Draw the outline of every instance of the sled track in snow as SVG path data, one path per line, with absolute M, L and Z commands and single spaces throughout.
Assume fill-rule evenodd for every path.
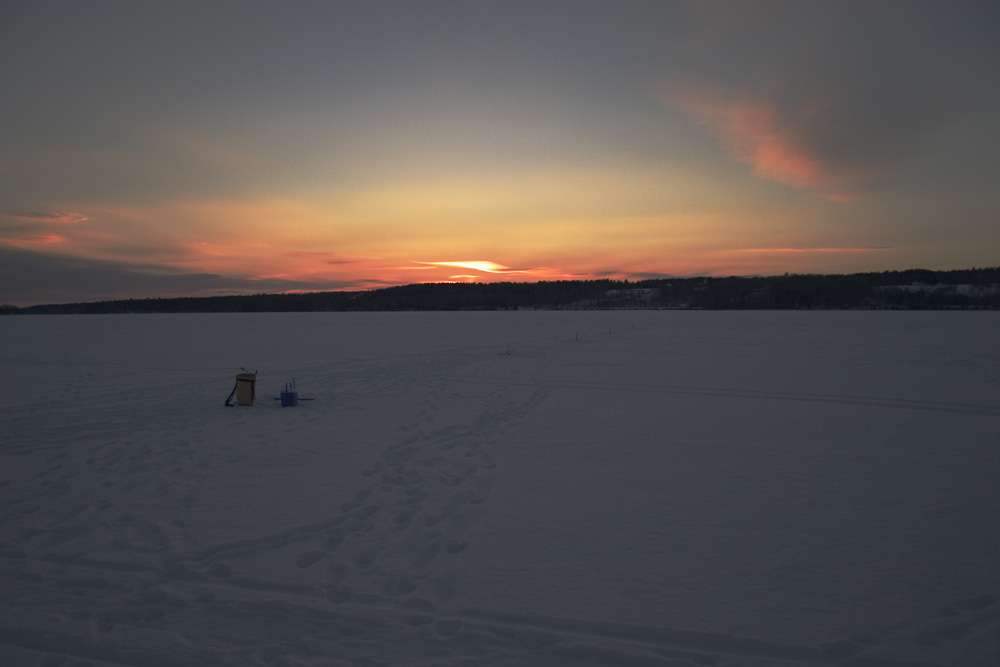
M 643 385 L 623 383 L 546 380 L 544 387 L 549 388 L 578 389 L 617 392 L 652 393 L 761 400 L 840 404 L 962 414 L 969 414 L 1000 418 L 1000 406 L 967 403 L 894 398 L 889 397 L 763 391 L 663 385 Z M 463 381 L 474 383 L 500 383 L 515 386 L 533 386 L 528 383 L 512 382 L 503 378 L 480 377 Z
M 48 611 L 24 610 L 22 619 L 31 618 L 32 626 L 19 625 L 17 612 L 5 607 L 0 628 L 0 646 L 120 665 L 152 665 L 156 667 L 267 664 L 279 655 L 302 661 L 324 654 L 352 664 L 380 664 L 378 655 L 411 651 L 412 660 L 390 664 L 485 665 L 489 664 L 564 665 L 604 664 L 625 666 L 768 665 L 782 666 L 835 665 L 862 667 L 942 667 L 944 663 L 877 656 L 879 646 L 894 636 L 917 647 L 940 646 L 980 631 L 995 631 L 1000 623 L 1000 599 L 987 595 L 957 602 L 937 617 L 858 640 L 842 639 L 817 646 L 769 641 L 710 632 L 465 608 L 448 613 L 424 598 L 390 599 L 378 596 L 364 596 L 331 603 L 319 586 L 287 586 L 276 582 L 236 579 L 212 580 L 203 576 L 119 568 L 115 563 L 67 563 L 62 577 L 35 576 L 33 584 L 85 591 L 94 598 L 95 613 L 87 617 L 67 618 Z M 230 628 L 240 628 L 244 650 L 219 651 L 212 648 L 217 641 L 233 641 Z M 140 648 L 145 642 L 170 646 L 169 650 L 153 652 Z M 134 607 L 117 598 L 124 589 Z M 201 618 L 210 619 L 208 633 L 198 623 Z M 10 575 L 11 559 L 5 558 L 5 577 Z M 227 621 L 212 632 L 220 617 Z M 202 630 L 197 637 L 190 632 L 197 626 Z

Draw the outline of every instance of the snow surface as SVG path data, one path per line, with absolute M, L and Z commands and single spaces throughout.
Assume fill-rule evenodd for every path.
M 0 501 L 0 663 L 7 665 L 538 665 L 800 666 L 998 665 L 1000 647 L 1000 312 L 574 312 L 33 316 L 0 317 Z M 241 366 L 259 370 L 254 407 L 223 407 Z M 284 409 L 275 397 L 294 377 L 302 402 Z

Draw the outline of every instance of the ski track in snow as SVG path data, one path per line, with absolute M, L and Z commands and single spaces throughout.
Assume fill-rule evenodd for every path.
M 18 328 L 27 317 L 0 321 L 0 335 L 18 344 L 0 354 L 0 367 L 10 371 L 3 416 L 0 548 L 0 662 L 11 665 L 501 665 L 852 666 L 869 667 L 996 665 L 1000 654 L 1000 591 L 995 573 L 976 590 L 926 594 L 935 606 L 904 610 L 849 636 L 781 640 L 690 626 L 619 622 L 596 606 L 573 615 L 548 613 L 536 603 L 494 607 L 476 595 L 465 558 L 489 564 L 477 542 L 499 490 L 510 493 L 515 443 L 545 434 L 524 430 L 558 406 L 551 399 L 582 393 L 584 410 L 608 409 L 641 395 L 650 400 L 735 401 L 751 414 L 760 401 L 841 410 L 903 411 L 972 422 L 971 432 L 1000 431 L 997 379 L 1000 359 L 989 341 L 1000 320 L 992 313 L 977 320 L 981 336 L 951 346 L 947 334 L 918 340 L 904 350 L 935 350 L 952 355 L 949 366 L 968 366 L 974 391 L 960 395 L 927 387 L 913 392 L 919 376 L 847 393 L 848 382 L 825 392 L 760 386 L 737 368 L 694 383 L 698 375 L 661 376 L 637 371 L 668 340 L 672 364 L 699 371 L 698 362 L 676 360 L 689 347 L 753 364 L 762 349 L 774 355 L 801 336 L 800 360 L 825 358 L 812 345 L 828 328 L 784 316 L 771 328 L 767 314 L 741 315 L 754 330 L 747 354 L 739 353 L 739 336 L 706 340 L 715 324 L 685 336 L 672 323 L 705 314 L 609 313 L 542 314 L 511 333 L 496 333 L 496 315 L 485 315 L 462 337 L 463 316 L 401 314 L 388 320 L 402 328 L 395 338 L 377 321 L 354 331 L 388 338 L 356 355 L 319 342 L 274 353 L 276 361 L 260 372 L 255 407 L 222 408 L 235 369 L 219 361 L 243 354 L 236 363 L 253 364 L 254 347 L 281 341 L 281 318 L 241 318 L 266 330 L 227 356 L 228 341 L 196 353 L 157 339 L 158 357 L 129 335 L 100 354 L 62 355 L 58 328 L 146 327 L 141 319 L 33 317 L 31 327 L 54 328 L 41 347 Z M 867 346 L 864 318 L 831 348 L 846 359 Z M 280 409 L 272 395 L 294 376 L 304 401 L 295 409 Z M 341 316 L 320 318 L 315 330 L 336 339 Z M 422 323 L 422 337 L 405 333 L 408 316 Z M 934 327 L 948 331 L 947 314 L 930 314 Z M 909 333 L 924 320 L 909 318 L 897 327 Z M 802 379 L 791 363 L 782 381 Z M 880 347 L 858 365 L 878 364 Z M 803 328 L 779 345 L 784 328 Z M 981 499 L 995 512 L 1000 506 L 995 495 Z M 225 319 L 213 318 L 211 326 L 225 331 Z M 1000 471 L 995 456 L 981 465 Z M 187 316 L 185 328 L 206 321 Z M 898 362 L 925 366 L 912 356 Z

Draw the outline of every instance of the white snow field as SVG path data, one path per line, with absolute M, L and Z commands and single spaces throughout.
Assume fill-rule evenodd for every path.
M 680 666 L 689 667 L 851 665 L 867 667 L 998 665 L 1000 659 L 1000 312 L 766 312 L 596 311 L 588 312 L 354 313 L 0 317 L 0 567 L 0 665 L 178 667 L 228 665 Z M 259 370 L 255 405 L 224 407 L 240 367 Z M 301 400 L 297 407 L 280 407 L 279 392 L 294 377 Z

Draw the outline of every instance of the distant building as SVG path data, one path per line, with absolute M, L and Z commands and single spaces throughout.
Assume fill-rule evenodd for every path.
M 901 285 L 879 286 L 874 287 L 875 292 L 887 293 L 896 292 L 927 294 L 959 295 L 969 297 L 980 297 L 1000 295 L 1000 285 L 994 284 L 944 284 L 938 283 L 933 285 L 920 282 L 914 282 L 908 285 Z
M 638 307 L 649 306 L 653 305 L 660 297 L 660 288 L 636 288 L 634 289 L 622 289 L 608 290 L 605 295 L 606 300 L 619 303 L 624 306 Z

